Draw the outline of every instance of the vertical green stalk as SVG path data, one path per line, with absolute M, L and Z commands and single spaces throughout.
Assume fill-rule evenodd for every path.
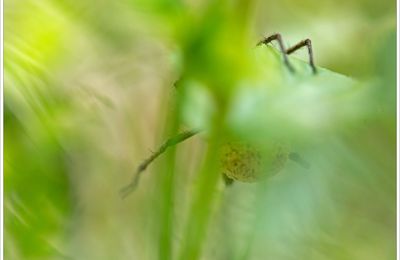
M 216 120 L 210 137 L 208 150 L 206 156 L 205 162 L 200 172 L 196 190 L 195 191 L 194 198 L 189 212 L 183 239 L 183 243 L 179 255 L 179 259 L 184 260 L 190 259 L 192 260 L 199 259 L 203 243 L 207 233 L 207 229 L 217 188 L 218 181 L 220 178 L 219 166 L 218 162 L 219 154 L 219 138 L 221 130 L 221 120 Z
M 173 254 L 172 249 L 173 226 L 174 204 L 174 177 L 176 154 L 175 144 L 168 149 L 164 155 L 164 159 L 160 165 L 158 172 L 160 173 L 159 210 L 159 217 L 156 218 L 160 220 L 159 225 L 158 243 L 159 247 L 158 253 L 159 255 L 159 259 L 172 259 Z M 171 104 L 173 113 L 168 113 L 164 137 L 166 139 L 177 134 L 179 125 L 179 121 L 178 117 L 180 108 L 180 97 L 178 92 L 177 95 L 177 101 Z
M 161 180 L 160 199 L 160 214 L 159 247 L 159 259 L 172 259 L 172 240 L 173 226 L 174 185 L 174 179 L 175 157 L 175 148 L 173 148 L 165 154 L 165 160 L 163 164 L 164 169 L 162 172 Z

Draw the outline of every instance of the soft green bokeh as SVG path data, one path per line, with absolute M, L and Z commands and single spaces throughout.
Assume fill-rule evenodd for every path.
M 209 1 L 137 0 L 122 1 L 6 0 L 4 4 L 4 103 L 5 259 L 339 259 L 395 259 L 396 249 L 396 56 L 395 1 L 352 0 L 348 1 L 285 0 L 277 2 L 232 0 Z M 310 164 L 309 170 L 289 160 L 279 174 L 258 183 L 235 183 L 229 188 L 223 184 L 219 162 L 221 144 L 234 137 L 267 151 L 272 140 L 282 140 Z M 136 167 L 169 137 L 183 130 L 192 128 L 203 129 L 202 133 L 168 150 L 146 170 L 137 190 L 124 200 L 118 196 L 119 189 L 129 182 Z M 290 73 L 284 64 L 278 49 L 272 46 L 254 46 L 261 38 L 275 32 L 281 32 L 287 47 L 305 38 L 311 38 L 319 74 L 313 75 L 307 63 L 306 50 L 290 56 L 297 73 Z

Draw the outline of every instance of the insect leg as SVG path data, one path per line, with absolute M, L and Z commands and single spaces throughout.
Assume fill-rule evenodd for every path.
M 191 131 L 186 131 L 179 134 L 167 140 L 164 144 L 160 146 L 158 150 L 155 152 L 148 158 L 139 165 L 131 182 L 126 186 L 121 189 L 120 192 L 121 197 L 124 198 L 130 194 L 131 192 L 135 190 L 139 182 L 141 173 L 143 173 L 150 164 L 158 157 L 165 152 L 168 148 L 176 145 L 195 135 L 201 131 L 193 130 L 189 130 Z
M 271 42 L 275 40 L 278 42 L 279 46 L 283 56 L 283 59 L 285 64 L 292 73 L 294 73 L 294 69 L 292 65 L 290 64 L 287 53 L 284 46 L 282 39 L 281 34 L 277 33 L 265 38 L 258 43 L 257 46 L 264 44 L 266 45 Z
M 314 63 L 312 46 L 311 41 L 310 39 L 306 39 L 302 41 L 293 46 L 286 50 L 286 54 L 289 55 L 299 49 L 305 46 L 308 48 L 309 59 L 309 63 L 311 67 L 314 74 L 318 73 Z
M 289 159 L 290 159 L 295 162 L 302 166 L 303 168 L 308 169 L 311 167 L 309 163 L 305 160 L 297 153 L 295 153 L 293 152 L 289 154 Z
M 224 182 L 226 186 L 231 186 L 233 184 L 234 180 L 230 178 L 225 174 L 222 174 Z

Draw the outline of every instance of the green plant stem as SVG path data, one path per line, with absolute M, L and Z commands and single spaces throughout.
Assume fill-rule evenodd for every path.
M 221 128 L 219 123 L 214 125 L 214 131 L 212 132 L 205 162 L 200 172 L 199 176 L 197 189 L 195 191 L 194 198 L 189 212 L 184 235 L 183 242 L 178 259 L 184 260 L 189 259 L 195 260 L 199 258 L 204 240 L 207 233 L 207 229 L 212 210 L 213 202 L 215 198 L 216 189 L 220 176 L 218 160 L 219 156 L 219 144 L 218 140 L 219 134 Z
M 171 150 L 172 151 L 167 152 L 163 161 L 164 163 L 160 165 L 160 170 L 157 172 L 161 173 L 160 180 L 160 194 L 161 196 L 159 202 L 159 216 L 161 216 L 160 221 L 158 243 L 159 247 L 159 259 L 167 260 L 172 258 L 172 248 L 173 226 L 174 198 L 174 174 L 175 168 L 176 150 L 174 145 Z

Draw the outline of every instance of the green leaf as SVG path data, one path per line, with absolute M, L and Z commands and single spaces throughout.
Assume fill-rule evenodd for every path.
M 295 137 L 299 138 L 326 134 L 358 123 L 372 115 L 378 106 L 372 102 L 373 92 L 372 86 L 320 67 L 316 75 L 313 74 L 311 68 L 307 62 L 291 58 L 290 62 L 295 66 L 295 73 L 291 73 L 283 63 L 280 53 L 272 47 L 261 46 L 254 49 L 253 58 L 255 66 L 249 77 L 237 82 L 236 91 L 233 93 L 228 113 L 228 124 L 233 131 L 241 134 L 262 137 Z M 184 86 L 185 96 L 184 122 L 193 128 L 209 129 L 211 120 L 217 104 L 211 92 L 206 85 L 199 82 L 187 80 Z

